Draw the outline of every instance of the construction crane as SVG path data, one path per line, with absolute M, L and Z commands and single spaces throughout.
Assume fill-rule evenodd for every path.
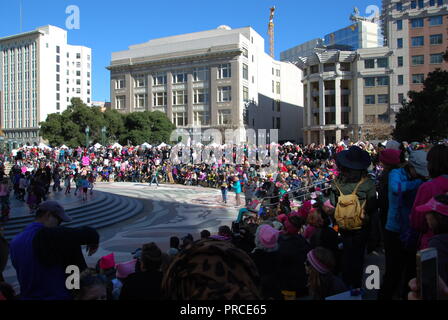
M 274 48 L 274 16 L 276 7 L 274 6 L 270 8 L 270 19 L 268 27 L 268 32 L 270 39 L 270 55 L 273 59 L 275 55 Z

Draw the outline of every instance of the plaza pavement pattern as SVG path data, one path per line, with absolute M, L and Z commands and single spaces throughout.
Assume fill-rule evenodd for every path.
M 96 212 L 104 211 L 112 217 L 108 226 L 97 229 L 100 235 L 100 246 L 97 252 L 91 257 L 85 255 L 87 264 L 93 268 L 101 257 L 114 252 L 116 263 L 126 262 L 132 259 L 132 252 L 146 243 L 155 242 L 165 252 L 169 247 L 169 237 L 174 236 L 183 237 L 189 233 L 193 235 L 194 239 L 198 239 L 202 230 L 207 229 L 213 234 L 217 232 L 220 225 L 230 225 L 236 218 L 238 209 L 235 205 L 235 194 L 230 192 L 228 196 L 228 204 L 221 203 L 221 190 L 190 186 L 161 184 L 158 186 L 139 183 L 96 183 L 93 195 L 89 194 L 87 202 L 83 202 L 79 194 L 75 197 L 73 192 L 69 195 L 64 195 L 64 191 L 51 193 L 48 199 L 60 201 L 70 215 L 70 210 L 81 212 L 89 218 L 94 225 Z M 28 209 L 24 203 L 13 199 L 12 204 L 12 217 L 31 218 Z M 18 292 L 18 285 L 14 268 L 9 261 L 4 274 L 6 281 L 12 284 Z M 379 265 L 383 271 L 383 256 L 375 256 L 371 255 L 367 257 L 366 265 L 373 264 Z M 369 299 L 376 297 L 376 292 L 371 291 L 368 295 Z M 85 217 L 80 219 L 83 225 L 90 225 Z M 76 225 L 77 216 L 73 215 L 75 220 L 71 223 Z M 125 217 L 132 211 L 131 218 Z M 101 216 L 105 213 L 96 213 Z M 120 222 L 120 213 L 123 217 Z

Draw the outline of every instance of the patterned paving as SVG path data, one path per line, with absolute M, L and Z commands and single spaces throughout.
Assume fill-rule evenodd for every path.
M 229 202 L 226 206 L 221 201 L 221 194 L 219 190 L 197 187 L 174 185 L 160 185 L 159 187 L 136 183 L 98 183 L 95 189 L 104 193 L 110 193 L 135 199 L 143 203 L 143 211 L 136 217 L 113 226 L 98 230 L 101 238 L 99 251 L 91 257 L 86 257 L 86 261 L 90 266 L 94 266 L 100 257 L 114 252 L 117 263 L 132 259 L 131 252 L 145 243 L 156 242 L 164 252 L 169 248 L 169 238 L 174 235 L 180 238 L 190 233 L 197 239 L 203 228 L 215 233 L 220 225 L 230 225 L 236 217 L 238 210 L 235 206 L 235 199 L 234 194 L 228 194 Z M 4 275 L 7 281 L 17 286 L 15 272 L 9 261 Z M 78 205 L 77 201 L 72 194 L 61 201 L 68 206 Z

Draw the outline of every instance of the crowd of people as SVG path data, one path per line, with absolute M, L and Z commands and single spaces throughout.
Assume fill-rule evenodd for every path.
M 40 150 L 36 148 L 19 150 L 9 177 L 1 177 L 11 184 L 17 199 L 23 199 L 34 192 L 28 186 L 23 193 L 22 174 L 29 179 L 31 185 L 41 185 L 43 195 L 35 205 L 34 212 L 36 220 L 12 240 L 6 253 L 6 261 L 8 251 L 19 282 L 21 299 L 132 300 L 136 299 L 197 300 L 249 300 L 253 299 L 300 300 L 304 299 L 321 300 L 346 292 L 353 296 L 362 296 L 365 261 L 368 254 L 385 255 L 385 274 L 377 298 L 385 300 L 417 298 L 415 285 L 417 251 L 430 247 L 437 249 L 442 294 L 447 295 L 445 284 L 448 279 L 448 146 L 444 144 L 401 143 L 390 141 L 378 144 L 341 142 L 337 145 L 288 145 L 278 146 L 278 168 L 272 174 L 262 165 L 250 164 L 245 161 L 240 165 L 219 161 L 215 164 L 171 164 L 169 147 L 147 149 L 139 147 Z M 229 191 L 236 195 L 235 220 L 231 226 L 223 225 L 217 230 L 203 230 L 197 240 L 190 234 L 182 238 L 170 237 L 170 249 L 164 253 L 156 243 L 145 244 L 134 253 L 130 261 L 117 263 L 113 253 L 100 258 L 95 266 L 87 266 L 80 247 L 85 245 L 89 255 L 94 255 L 100 243 L 98 231 L 87 227 L 72 229 L 60 225 L 71 220 L 59 203 L 44 199 L 53 181 L 53 190 L 59 193 L 61 182 L 68 178 L 85 180 L 86 194 L 95 181 L 124 181 L 154 183 L 174 183 L 222 189 L 222 202 L 227 202 Z M 65 285 L 65 268 L 69 265 L 77 265 L 82 272 L 80 290 L 68 290 Z M 15 298 L 12 288 L 3 282 L 0 286 L 0 298 Z M 240 202 L 244 193 L 245 205 Z M 4 202 L 0 187 L 0 199 Z

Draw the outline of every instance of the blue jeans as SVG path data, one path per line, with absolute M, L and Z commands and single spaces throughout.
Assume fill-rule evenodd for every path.
M 228 190 L 226 189 L 222 189 L 221 191 L 222 195 L 222 198 L 225 203 L 227 203 L 227 194 Z
M 156 176 L 153 176 L 150 182 L 150 186 L 153 184 L 151 183 L 156 183 L 158 187 L 159 185 L 158 180 Z

